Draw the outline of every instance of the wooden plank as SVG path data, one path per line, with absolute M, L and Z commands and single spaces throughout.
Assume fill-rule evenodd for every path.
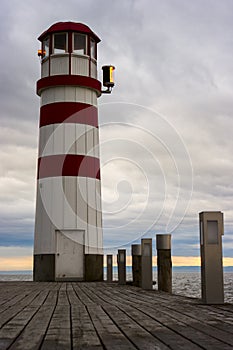
M 38 293 L 36 297 L 31 299 L 27 298 L 28 305 L 24 306 L 23 304 L 23 309 L 13 316 L 0 330 L 0 349 L 7 349 L 15 340 L 21 333 L 36 313 L 45 299 L 48 292 L 43 291 Z M 33 292 L 30 296 L 32 297 L 34 294 Z M 25 299 L 24 302 L 25 304 Z M 21 306 L 22 308 L 22 303 Z M 12 312 L 12 307 L 11 310 Z
M 49 325 L 40 350 L 66 349 L 72 349 L 72 342 L 71 323 L 70 306 L 66 291 L 66 283 L 62 283 L 58 296 L 57 304 L 53 313 L 53 316 Z
M 219 310 L 223 310 L 228 312 L 233 313 L 233 304 L 225 304 L 223 305 L 217 305 L 213 306 L 215 307 Z
M 103 349 L 99 338 L 97 335 L 90 317 L 85 306 L 81 301 L 77 294 L 81 289 L 76 293 L 73 288 L 73 284 L 69 283 L 67 286 L 67 294 L 71 307 L 71 317 L 72 329 L 73 349 Z M 90 302 L 89 297 L 88 300 L 88 305 Z M 83 292 L 78 294 L 83 295 Z
M 71 310 L 72 324 L 73 349 L 103 349 L 99 338 L 95 330 L 94 326 L 85 306 L 80 307 L 78 306 L 73 305 Z
M 82 302 L 85 306 L 94 306 L 95 304 L 92 300 L 92 299 L 90 298 L 83 292 L 82 287 L 82 283 L 77 283 L 73 284 L 73 286 L 74 290 L 78 297 Z
M 70 317 L 69 310 L 65 307 L 61 306 L 57 306 L 53 315 L 53 317 L 50 324 L 43 342 L 41 349 L 49 349 L 47 350 L 60 348 L 63 349 L 69 349 L 71 348 L 71 344 L 70 321 Z
M 100 306 L 90 306 L 87 308 L 89 314 L 91 318 L 96 331 L 102 342 L 106 350 L 127 350 L 136 349 L 134 345 L 127 339 L 109 317 L 102 309 Z
M 48 307 L 47 305 L 43 305 L 40 309 L 34 316 L 27 326 L 18 337 L 15 341 L 10 348 L 12 350 L 20 350 L 39 349 L 40 346 L 43 341 L 45 333 L 52 316 L 54 309 L 54 305 L 52 305 Z
M 5 324 L 12 319 L 26 307 L 39 293 L 40 292 L 35 290 L 29 294 L 28 294 L 17 303 L 12 305 L 1 313 L 0 322 L 0 327 L 3 327 L 4 325 Z
M 69 300 L 70 305 L 73 306 L 73 305 L 81 307 L 83 306 L 83 304 L 74 290 L 72 283 L 69 283 L 67 287 L 67 296 Z
M 2 299 L 3 297 L 3 301 L 0 306 L 0 313 L 1 313 L 10 307 L 22 301 L 25 297 L 29 296 L 32 292 L 33 291 L 37 291 L 37 287 L 34 285 L 33 287 L 30 283 L 26 288 L 22 288 L 22 287 L 21 283 L 18 287 L 15 283 L 7 283 L 6 281 L 6 288 L 3 293 L 3 287 L 0 293 Z
M 137 318 L 134 319 L 120 309 L 116 307 L 110 306 L 108 307 L 104 307 L 104 310 L 108 315 L 114 322 L 120 330 L 135 346 L 135 347 L 143 350 L 152 349 L 159 349 L 164 350 L 169 348 L 158 339 L 154 337 L 146 328 L 141 326 L 138 322 Z M 189 349 L 193 349 L 190 346 Z
M 0 291 L 0 304 L 1 310 L 3 310 L 3 306 L 10 303 L 14 303 L 13 300 L 16 299 L 16 303 L 21 297 L 25 296 L 21 294 L 21 288 L 18 287 L 18 288 L 14 285 L 5 288 L 1 288 L 3 287 L 3 282 L 1 282 L 0 285 L 1 286 Z

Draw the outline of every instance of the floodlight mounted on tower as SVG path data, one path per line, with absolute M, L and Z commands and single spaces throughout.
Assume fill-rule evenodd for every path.
M 113 88 L 115 84 L 114 81 L 113 72 L 115 69 L 116 68 L 112 65 L 104 65 L 106 66 L 102 66 L 103 74 L 103 86 L 107 87 L 107 90 L 103 90 L 100 92 L 105 93 L 111 93 Z

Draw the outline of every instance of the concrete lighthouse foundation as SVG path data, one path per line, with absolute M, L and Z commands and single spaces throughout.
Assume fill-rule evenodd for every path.
M 100 169 L 99 152 L 99 137 L 97 99 L 101 94 L 101 84 L 97 79 L 97 45 L 100 40 L 92 30 L 84 24 L 71 22 L 60 22 L 53 25 L 39 37 L 42 46 L 39 53 L 41 57 L 41 78 L 37 83 L 37 93 L 41 98 L 40 118 L 38 167 L 34 252 L 34 281 L 43 281 L 86 280 L 92 281 L 103 279 L 103 248 Z

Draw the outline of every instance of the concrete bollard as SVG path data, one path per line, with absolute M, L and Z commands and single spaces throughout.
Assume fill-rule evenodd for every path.
M 141 242 L 141 285 L 142 289 L 144 289 L 148 290 L 152 289 L 153 283 L 152 264 L 152 239 L 142 239 Z
M 224 287 L 223 276 L 222 253 L 222 237 L 224 229 L 223 226 L 223 214 L 219 211 L 211 212 L 203 212 L 199 213 L 200 227 L 200 237 L 201 259 L 201 273 L 202 295 L 202 299 L 205 304 L 224 304 Z
M 157 272 L 158 286 L 158 290 L 163 291 L 170 293 L 172 293 L 172 271 L 171 250 L 171 235 L 169 234 L 157 234 L 156 237 L 157 259 Z
M 120 249 L 122 250 L 118 250 L 117 260 L 118 266 L 118 283 L 122 285 L 125 284 L 126 284 L 126 250 L 124 249 Z
M 107 282 L 110 283 L 112 282 L 112 255 L 107 255 Z
M 135 244 L 131 246 L 132 262 L 132 267 L 133 281 L 133 285 L 139 287 L 141 287 L 141 245 L 139 244 Z

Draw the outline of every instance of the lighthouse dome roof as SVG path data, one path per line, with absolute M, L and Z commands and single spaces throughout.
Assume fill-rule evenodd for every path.
M 82 23 L 80 23 L 68 21 L 69 22 L 58 22 L 52 25 L 38 37 L 38 40 L 43 41 L 43 40 L 48 34 L 60 32 L 67 32 L 69 31 L 82 33 L 90 35 L 96 42 L 100 42 L 100 40 L 98 36 L 86 25 Z

